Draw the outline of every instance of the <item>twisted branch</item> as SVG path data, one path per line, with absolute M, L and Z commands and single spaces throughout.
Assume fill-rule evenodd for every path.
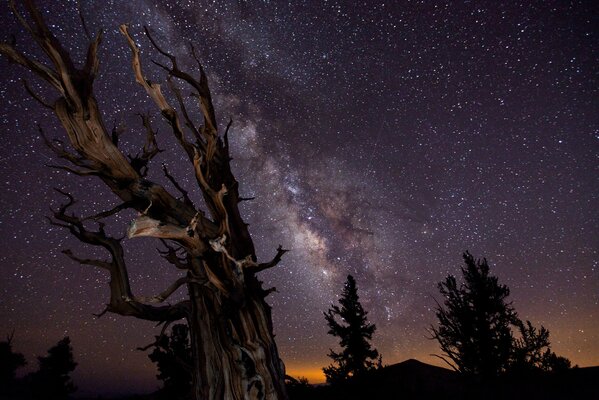
M 91 231 L 85 228 L 82 220 L 73 214 L 68 215 L 67 211 L 75 202 L 74 198 L 69 194 L 58 189 L 56 190 L 68 198 L 67 202 L 59 206 L 58 210 L 52 212 L 54 219 L 49 219 L 52 225 L 63 227 L 67 229 L 82 242 L 96 246 L 103 247 L 112 256 L 110 261 L 86 259 L 75 256 L 69 249 L 62 252 L 77 263 L 98 267 L 110 271 L 110 300 L 103 313 L 108 311 L 122 315 L 134 316 L 141 319 L 156 321 L 171 321 L 186 317 L 189 311 L 189 301 L 180 302 L 174 305 L 157 307 L 144 304 L 132 294 L 129 281 L 127 269 L 124 258 L 124 252 L 120 240 L 107 236 L 101 223 L 98 231 Z M 185 283 L 178 280 L 166 290 L 156 297 L 157 299 L 162 297 L 166 298 L 180 286 Z

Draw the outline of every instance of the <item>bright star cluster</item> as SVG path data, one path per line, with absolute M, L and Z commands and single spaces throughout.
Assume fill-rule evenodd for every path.
M 511 298 L 521 317 L 550 329 L 553 350 L 582 366 L 599 365 L 599 5 L 583 1 L 446 2 L 426 1 L 387 2 L 301 1 L 107 1 L 80 1 L 89 31 L 105 28 L 100 75 L 94 85 L 107 127 L 122 126 L 121 149 L 134 155 L 143 145 L 144 132 L 136 112 L 150 112 L 162 153 L 150 163 L 149 177 L 176 193 L 161 173 L 162 162 L 199 203 L 191 169 L 151 101 L 135 83 L 126 44 L 118 30 L 119 23 L 128 23 L 141 49 L 146 75 L 154 81 L 165 82 L 164 72 L 150 62 L 160 59 L 141 32 L 146 24 L 160 44 L 176 55 L 182 66 L 195 72 L 188 44 L 193 43 L 208 73 L 221 128 L 233 117 L 231 140 L 234 167 L 242 197 L 256 197 L 241 206 L 261 260 L 271 260 L 279 243 L 290 250 L 277 268 L 261 273 L 265 286 L 278 288 L 270 297 L 278 346 L 290 374 L 318 379 L 318 370 L 329 363 L 326 354 L 337 342 L 328 335 L 322 314 L 338 297 L 347 273 L 355 275 L 361 300 L 378 329 L 372 341 L 389 364 L 413 357 L 432 364 L 438 348 L 425 331 L 435 320 L 436 284 L 449 273 L 458 274 L 463 250 L 488 259 L 497 277 L 511 288 Z M 65 139 L 56 118 L 27 95 L 19 81 L 25 77 L 34 90 L 50 101 L 55 94 L 30 74 L 0 58 L 0 174 L 4 186 L 0 200 L 1 278 L 0 326 L 15 331 L 14 345 L 35 367 L 35 358 L 67 334 L 71 337 L 79 365 L 73 377 L 83 395 L 150 391 L 156 388 L 155 367 L 137 347 L 150 343 L 158 332 L 150 323 L 113 315 L 96 318 L 108 297 L 105 273 L 73 262 L 59 251 L 69 248 L 77 255 L 103 258 L 107 256 L 78 242 L 62 229 L 47 224 L 48 208 L 63 201 L 54 186 L 71 192 L 77 200 L 76 212 L 87 216 L 116 206 L 118 200 L 101 183 L 45 167 L 56 162 L 36 131 L 38 122 L 49 136 Z M 154 250 L 158 244 L 146 239 L 124 240 L 134 292 L 151 296 L 166 287 L 178 275 Z M 75 60 L 84 60 L 86 40 L 77 12 L 77 1 L 37 1 L 38 5 Z M 16 35 L 17 47 L 34 58 L 41 55 L 8 10 L 1 5 L 2 41 Z M 111 234 L 122 235 L 134 214 L 123 212 L 107 224 Z

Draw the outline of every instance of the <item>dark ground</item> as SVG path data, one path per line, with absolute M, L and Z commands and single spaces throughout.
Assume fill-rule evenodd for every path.
M 364 400 L 383 400 L 390 399 L 413 400 L 432 399 L 497 400 L 501 399 L 516 400 L 522 399 L 533 400 L 575 400 L 580 399 L 599 400 L 599 367 L 576 368 L 557 374 L 534 374 L 526 376 L 517 376 L 505 377 L 491 383 L 483 383 L 465 379 L 457 373 L 447 369 L 430 365 L 414 360 L 408 360 L 373 372 L 359 381 L 337 387 L 325 386 L 310 386 L 294 385 L 289 388 L 291 400 Z
M 549 374 L 530 374 L 526 376 L 514 376 L 504 377 L 493 382 L 484 383 L 465 378 L 451 370 L 427 364 L 412 359 L 376 370 L 358 380 L 334 387 L 327 385 L 312 385 L 296 383 L 288 385 L 290 400 L 422 400 L 430 399 L 463 400 L 599 400 L 599 367 L 574 368 L 561 373 Z M 117 400 L 177 400 L 154 393 L 145 395 L 135 395 L 123 397 Z M 0 396 L 0 400 L 15 400 L 23 398 Z M 104 399 L 95 396 L 94 400 Z

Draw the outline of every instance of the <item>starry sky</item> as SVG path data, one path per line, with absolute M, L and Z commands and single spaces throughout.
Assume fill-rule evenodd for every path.
M 162 175 L 160 164 L 165 163 L 180 183 L 199 199 L 189 166 L 144 91 L 135 84 L 125 40 L 118 32 L 118 25 L 126 22 L 140 47 L 147 77 L 162 82 L 165 74 L 150 63 L 160 58 L 142 35 L 143 25 L 190 70 L 194 67 L 186 45 L 193 41 L 208 72 L 219 121 L 234 120 L 231 136 L 234 169 L 242 196 L 257 198 L 241 204 L 261 261 L 271 259 L 279 242 L 290 251 L 278 267 L 260 274 L 267 287 L 276 286 L 279 292 L 269 296 L 278 346 L 290 374 L 322 379 L 319 370 L 330 363 L 325 354 L 337 341 L 328 335 L 322 312 L 335 302 L 348 272 L 355 275 L 363 305 L 378 328 L 372 341 L 389 364 L 413 358 L 434 364 L 438 346 L 427 338 L 426 328 L 435 322 L 433 298 L 440 298 L 435 285 L 449 273 L 458 274 L 463 250 L 488 259 L 495 275 L 512 289 L 510 298 L 521 317 L 549 328 L 554 351 L 582 366 L 599 365 L 599 3 L 583 1 L 439 2 L 435 1 L 367 2 L 309 1 L 81 1 L 89 30 L 105 29 L 100 74 L 94 87 L 107 125 L 127 129 L 120 139 L 125 151 L 135 153 L 143 143 L 144 132 L 136 112 L 150 112 L 160 148 L 167 149 L 151 162 L 149 177 L 175 192 Z M 59 250 L 70 248 L 79 256 L 106 256 L 47 223 L 45 216 L 63 200 L 52 188 L 57 187 L 75 194 L 78 215 L 89 215 L 111 208 L 119 201 L 98 182 L 45 167 L 54 160 L 37 132 L 36 122 L 52 137 L 65 137 L 56 119 L 26 94 L 19 81 L 24 76 L 35 90 L 50 100 L 54 95 L 42 82 L 1 58 L 0 63 L 0 174 L 3 188 L 0 205 L 0 324 L 7 333 L 15 328 L 14 346 L 35 368 L 35 358 L 67 334 L 71 337 L 79 366 L 73 375 L 81 394 L 147 392 L 159 387 L 154 366 L 136 347 L 150 343 L 158 332 L 151 323 L 113 315 L 96 318 L 108 297 L 105 273 L 70 261 Z M 154 252 L 157 244 L 146 238 L 124 240 L 133 290 L 140 295 L 154 295 L 179 275 Z M 38 5 L 75 60 L 82 60 L 87 43 L 73 1 L 39 1 Z M 33 56 L 40 56 L 3 3 L 0 7 L 3 41 L 16 34 L 18 48 Z M 109 232 L 121 236 L 135 214 L 124 211 L 108 223 Z

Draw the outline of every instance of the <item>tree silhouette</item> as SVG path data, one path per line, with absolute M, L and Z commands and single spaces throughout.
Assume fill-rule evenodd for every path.
M 69 337 L 65 337 L 54 346 L 48 350 L 48 355 L 44 357 L 38 357 L 39 366 L 39 370 L 28 376 L 28 382 L 34 398 L 56 400 L 68 398 L 69 394 L 73 393 L 76 389 L 69 375 L 74 370 L 77 365 L 74 361 Z
M 512 305 L 505 301 L 510 292 L 507 286 L 499 284 L 497 277 L 490 275 L 487 260 L 476 260 L 467 251 L 463 255 L 466 266 L 461 268 L 465 283 L 458 286 L 455 276 L 450 275 L 437 286 L 445 299 L 444 306 L 438 305 L 436 313 L 439 324 L 431 327 L 432 337 L 438 341 L 445 356 L 438 356 L 456 370 L 466 374 L 478 375 L 484 378 L 494 377 L 506 370 L 509 365 L 512 346 L 512 334 L 510 326 L 517 317 Z
M 26 361 L 22 353 L 13 352 L 12 347 L 12 340 L 14 335 L 14 331 L 12 334 L 7 336 L 7 340 L 0 342 L 0 395 L 6 395 L 11 394 L 15 387 L 16 381 L 16 370 L 20 367 L 26 365 Z
M 550 350 L 549 332 L 545 327 L 535 328 L 530 321 L 522 322 L 510 302 L 506 302 L 510 292 L 506 285 L 499 284 L 497 277 L 490 275 L 487 260 L 476 260 L 466 251 L 463 255 L 466 266 L 461 268 L 464 281 L 459 287 L 455 277 L 450 275 L 437 286 L 445 299 L 444 306 L 438 305 L 436 312 L 439 326 L 431 326 L 432 337 L 438 341 L 444 355 L 439 357 L 456 370 L 465 374 L 477 375 L 486 380 L 506 372 L 520 374 L 533 371 L 554 372 L 570 368 L 571 363 L 568 359 L 555 354 Z M 517 332 L 514 336 L 514 327 Z
M 154 349 L 148 356 L 152 362 L 156 363 L 159 371 L 157 378 L 164 382 L 164 386 L 160 393 L 161 398 L 169 399 L 184 398 L 188 396 L 192 385 L 192 376 L 190 372 L 192 361 L 191 348 L 189 344 L 188 327 L 184 324 L 178 324 L 173 326 L 170 336 L 166 335 L 158 336 L 155 345 Z
M 378 351 L 372 348 L 370 342 L 377 326 L 367 323 L 367 313 L 360 304 L 355 279 L 349 274 L 339 301 L 341 307 L 334 305 L 324 314 L 329 328 L 328 334 L 341 338 L 339 344 L 343 349 L 339 354 L 331 349 L 328 355 L 335 363 L 323 369 L 327 382 L 333 383 L 345 380 L 350 377 L 355 377 L 373 368 L 374 362 L 378 356 Z M 337 322 L 339 317 L 342 322 Z
M 543 326 L 539 329 L 535 328 L 530 321 L 523 322 L 518 319 L 515 324 L 519 331 L 520 337 L 514 339 L 511 364 L 509 368 L 511 372 L 522 373 L 535 371 L 556 372 L 570 368 L 571 363 L 567 358 L 557 355 L 551 351 L 549 337 L 549 331 Z

